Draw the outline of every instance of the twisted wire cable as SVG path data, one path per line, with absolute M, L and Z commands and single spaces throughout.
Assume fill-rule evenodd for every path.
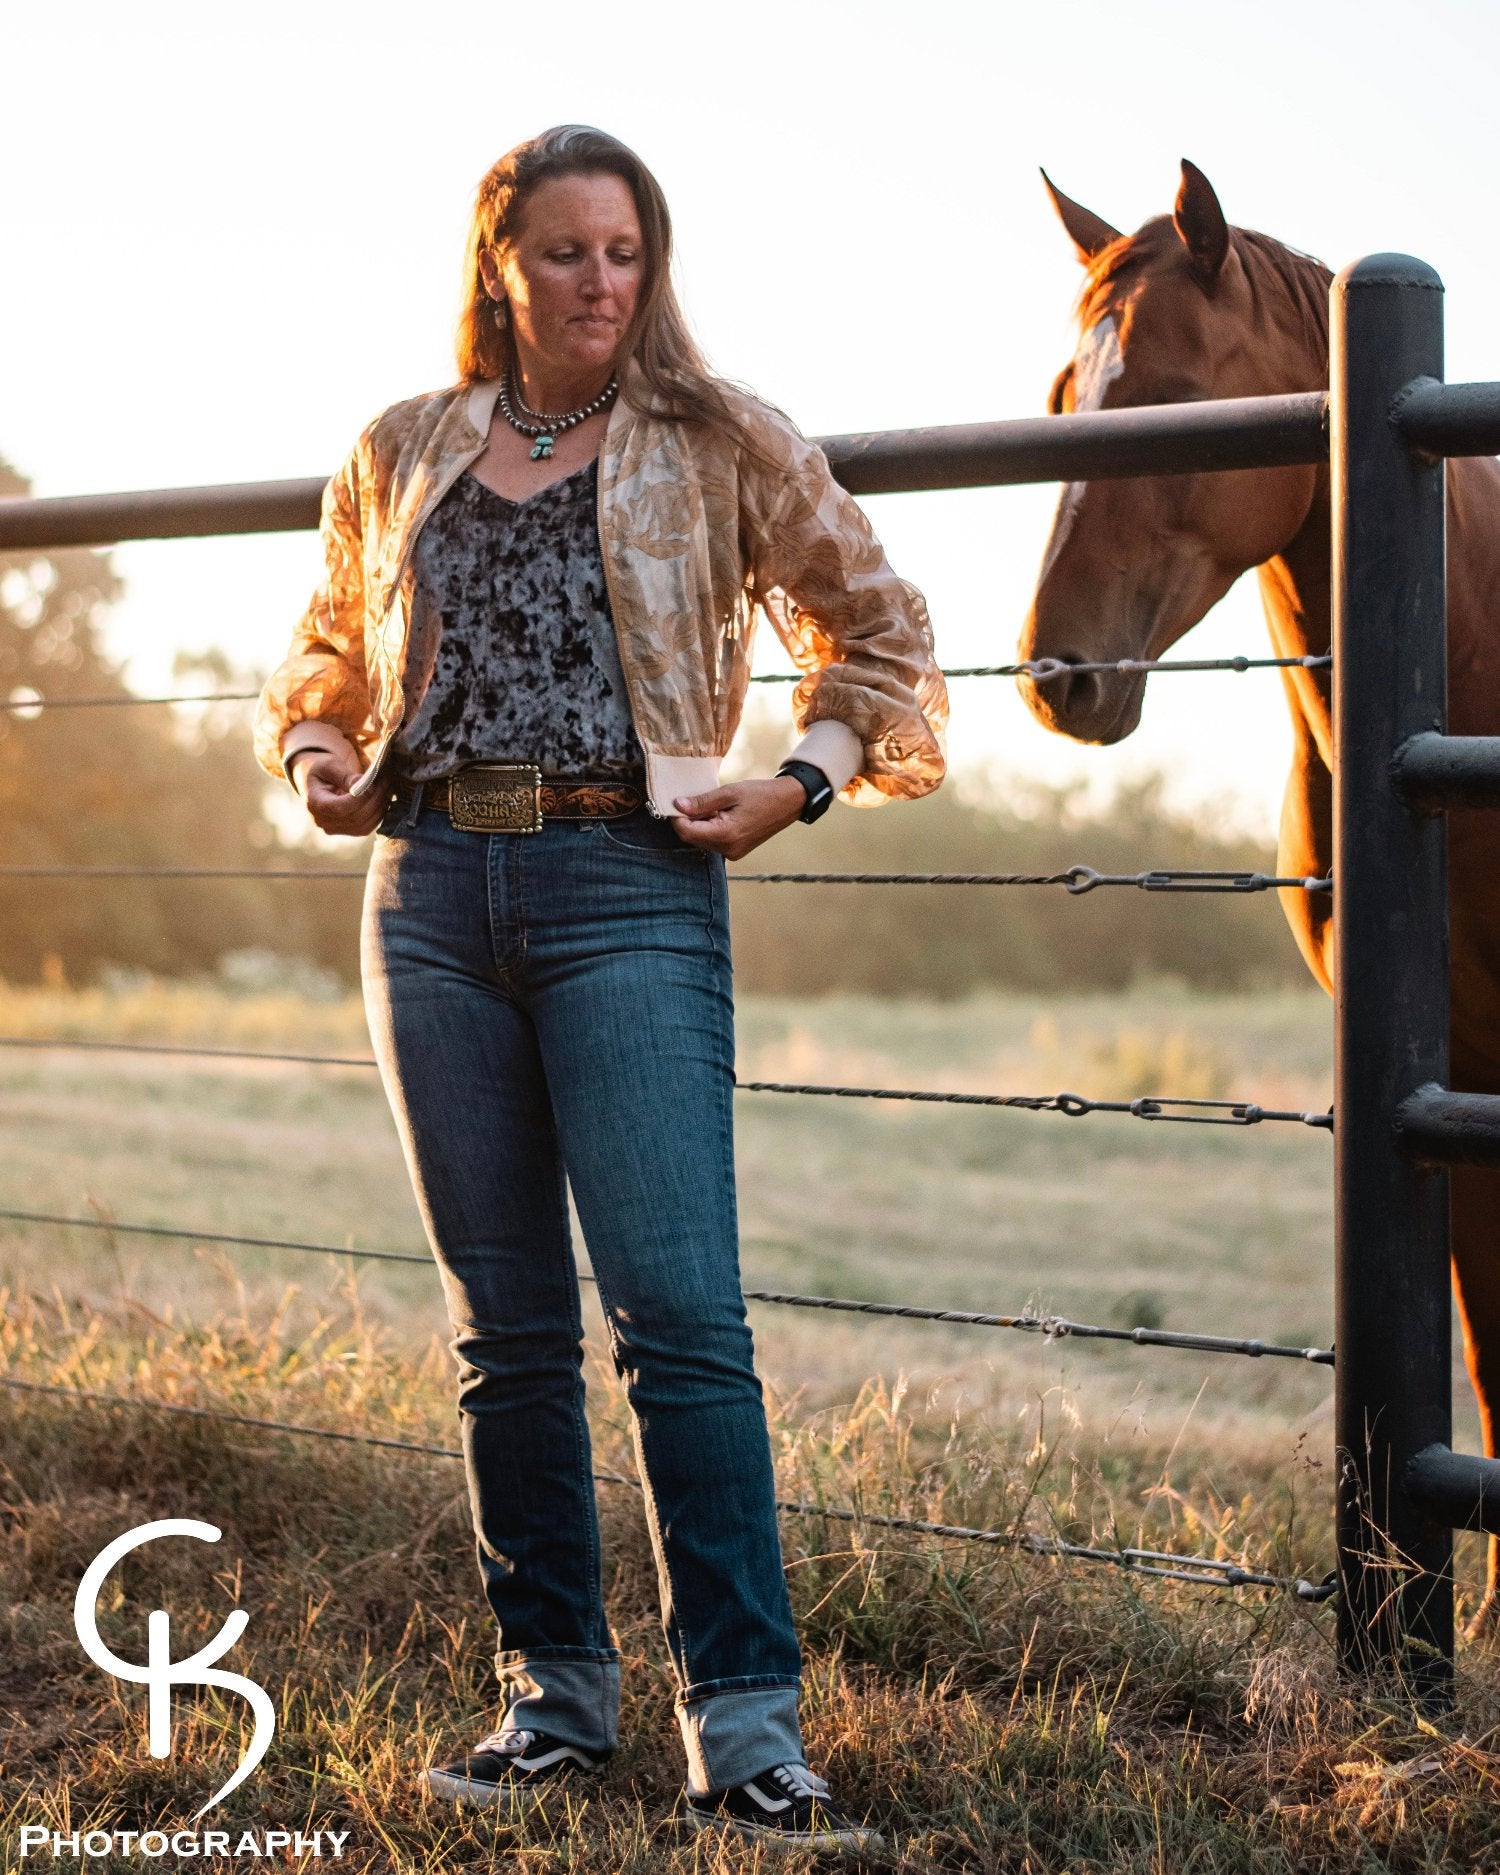
M 1258 658 L 1238 655 L 1226 658 L 1158 660 L 1125 659 L 1100 662 L 1071 662 L 1055 659 L 1037 659 L 1002 665 L 943 668 L 944 678 L 1023 677 L 1041 683 L 1072 674 L 1098 673 L 1123 674 L 1236 672 L 1281 668 L 1326 669 L 1332 665 L 1332 655 Z M 37 695 L 0 699 L 0 711 L 33 712 L 50 709 L 240 703 L 257 701 L 259 691 L 146 696 L 127 695 L 51 698 Z M 797 683 L 801 672 L 754 674 L 749 681 L 760 683 Z
M 823 872 L 800 871 L 762 872 L 727 871 L 729 883 L 1034 887 L 1058 886 L 1079 897 L 1101 887 L 1131 887 L 1150 892 L 1195 892 L 1249 894 L 1278 890 L 1331 891 L 1332 877 L 1267 875 L 1262 873 L 1182 869 L 1154 869 L 1132 874 L 1105 874 L 1085 865 L 1074 865 L 1057 872 L 1041 874 L 1003 873 Z M 0 865 L 0 878 L 51 879 L 236 879 L 270 881 L 364 881 L 366 873 L 345 868 L 294 867 L 224 868 L 110 865 L 6 865 Z
M 990 1530 L 865 1511 L 860 1508 L 777 1500 L 777 1509 L 784 1513 L 1019 1549 L 1032 1555 L 1115 1566 L 1132 1573 L 1212 1587 L 1265 1587 L 1295 1594 L 1300 1599 L 1316 1602 L 1330 1599 L 1337 1587 L 1332 1576 L 1320 1583 L 1253 1570 L 1219 1559 L 1137 1548 L 1107 1549 L 1024 1532 Z M 356 1433 L 191 1405 L 46 1383 L 0 1374 L 0 1386 L 33 1394 L 74 1399 L 93 1404 L 178 1415 L 300 1436 L 460 1461 L 464 1455 L 457 1449 L 363 1433 Z M 639 1480 L 613 1472 L 594 1472 L 595 1481 L 640 1490 Z
M 945 678 L 1023 678 L 1040 683 L 1077 674 L 1198 674 L 1214 672 L 1240 673 L 1265 669 L 1330 669 L 1334 660 L 1330 654 L 1313 654 L 1288 657 L 1252 657 L 1241 655 L 1215 659 L 1182 659 L 1160 660 L 1128 658 L 1104 661 L 1070 661 L 1053 658 L 1036 659 L 998 665 L 942 668 Z M 779 683 L 800 681 L 800 672 L 755 675 L 751 682 Z
M 1027 1310 L 1012 1315 L 745 1288 L 745 1299 L 770 1304 L 957 1325 L 1011 1329 L 1039 1335 L 1046 1339 L 1096 1339 L 1253 1358 L 1286 1358 L 1331 1367 L 1335 1362 L 1334 1350 L 1266 1342 L 1261 1340 L 1143 1327 L 1129 1328 L 1082 1323 L 1063 1316 Z M 431 1266 L 430 1254 L 366 1249 L 297 1240 L 244 1235 L 14 1209 L 0 1209 L 0 1220 L 208 1243 L 215 1243 Z M 596 1280 L 590 1272 L 579 1271 L 580 1280 L 591 1284 Z
M 1015 1095 L 740 1080 L 735 1091 L 979 1106 L 1065 1114 L 1073 1118 L 1101 1111 L 1148 1121 L 1246 1127 L 1266 1122 L 1292 1123 L 1319 1130 L 1332 1130 L 1333 1114 L 1272 1109 L 1253 1102 L 1164 1095 L 1141 1096 L 1127 1101 L 1091 1098 L 1068 1092 L 1046 1095 Z M 373 1057 L 256 1050 L 189 1044 L 110 1041 L 91 1038 L 0 1036 L 0 1047 L 83 1051 L 367 1069 L 378 1067 Z

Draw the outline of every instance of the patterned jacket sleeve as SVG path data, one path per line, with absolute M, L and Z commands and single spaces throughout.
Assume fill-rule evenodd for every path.
M 282 738 L 298 722 L 323 723 L 340 732 L 363 756 L 373 738 L 364 646 L 365 603 L 360 494 L 362 440 L 324 490 L 321 513 L 321 538 L 325 562 L 325 575 L 294 631 L 288 655 L 265 683 L 255 713 L 254 748 L 257 761 L 273 776 L 282 777 Z
M 864 749 L 863 767 L 840 792 L 851 805 L 875 805 L 892 797 L 916 798 L 935 790 L 944 776 L 948 698 L 923 595 L 892 570 L 864 512 L 834 479 L 825 454 L 784 417 L 761 406 L 750 417 L 754 447 L 743 458 L 741 488 L 751 588 L 803 676 L 793 692 L 793 715 L 800 733 L 822 718 L 840 720 L 857 734 Z

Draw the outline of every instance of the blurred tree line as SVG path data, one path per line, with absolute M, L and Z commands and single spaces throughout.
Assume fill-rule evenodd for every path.
M 1141 978 L 1169 977 L 1209 988 L 1301 981 L 1304 975 L 1273 895 L 1210 898 L 1107 889 L 1076 898 L 1060 888 L 742 885 L 732 889 L 736 977 L 741 989 L 783 993 L 864 992 L 956 997 L 985 984 L 1039 990 L 1119 988 Z M 88 709 L 0 710 L 0 863 L 12 865 L 360 866 L 361 847 L 291 844 L 268 808 L 275 792 L 250 756 L 246 704 L 170 709 L 127 705 Z M 356 982 L 359 890 L 338 884 L 0 879 L 0 977 L 88 982 L 109 968 L 188 976 L 213 973 L 233 953 L 264 952 L 313 963 Z M 854 812 L 839 806 L 811 829 L 796 825 L 742 864 L 740 870 L 1055 872 L 1075 863 L 1127 874 L 1161 866 L 1267 870 L 1273 856 L 1256 844 L 1169 809 L 1155 779 L 1120 793 L 1104 811 L 1086 812 L 1075 790 L 1043 790 L 997 803 L 968 800 L 950 783 L 923 801 Z M 121 587 L 106 552 L 0 555 L 0 701 L 129 694 L 101 647 L 101 628 Z M 781 713 L 751 716 L 734 770 L 771 773 L 789 738 Z M 178 661 L 176 680 L 186 691 L 253 690 L 258 681 L 218 654 Z M 26 482 L 0 461 L 0 496 L 26 494 Z
M 0 863 L 13 866 L 118 865 L 233 867 L 330 863 L 282 846 L 267 807 L 266 779 L 249 754 L 247 705 L 179 710 L 124 704 L 104 708 L 0 709 Z M 209 972 L 226 953 L 263 948 L 350 970 L 350 920 L 359 900 L 356 888 L 288 883 L 0 879 L 0 976 L 20 983 L 46 976 L 86 982 L 108 967 L 175 975 Z M 106 552 L 71 548 L 44 554 L 0 554 L 0 702 L 127 696 L 126 686 L 101 647 L 101 629 L 122 587 Z M 214 655 L 178 660 L 175 678 L 185 692 L 255 689 L 258 681 Z M 0 459 L 0 497 L 26 495 L 30 485 Z
M 735 973 L 741 986 L 783 994 L 851 990 L 952 998 L 988 984 L 1034 990 L 1119 989 L 1139 980 L 1171 978 L 1202 988 L 1258 988 L 1307 980 L 1275 895 L 1160 894 L 1122 886 L 1073 895 L 1062 887 L 776 885 L 746 883 L 733 890 Z M 950 776 L 932 796 L 866 810 L 833 809 L 811 828 L 795 824 L 739 865 L 745 871 L 1057 873 L 1077 863 L 1104 873 L 1133 874 L 1153 869 L 1274 870 L 1274 852 L 1234 831 L 1217 832 L 1203 812 L 1187 815 L 1168 807 L 1160 775 L 1126 786 L 1102 809 L 1088 809 L 1078 787 L 1008 789 L 1004 800 L 967 800 Z M 779 722 L 773 732 L 755 728 L 750 743 L 755 772 L 772 773 L 786 746 L 787 730 Z

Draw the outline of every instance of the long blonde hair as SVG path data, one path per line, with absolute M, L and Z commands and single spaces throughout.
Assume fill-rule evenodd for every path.
M 468 236 L 464 277 L 465 302 L 455 337 L 459 373 L 465 381 L 496 378 L 515 365 L 514 339 L 509 322 L 500 328 L 480 268 L 481 256 L 490 251 L 498 261 L 517 235 L 527 200 L 540 184 L 562 176 L 604 174 L 619 176 L 631 190 L 642 234 L 644 266 L 641 291 L 624 349 L 653 400 L 646 413 L 700 421 L 741 434 L 740 424 L 688 326 L 671 280 L 672 236 L 670 216 L 662 189 L 643 161 L 620 140 L 584 124 L 555 126 L 516 146 L 494 164 L 479 183 Z

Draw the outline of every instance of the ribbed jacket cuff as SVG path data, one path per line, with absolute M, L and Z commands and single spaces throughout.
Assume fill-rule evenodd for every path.
M 860 738 L 848 725 L 834 718 L 823 718 L 812 723 L 786 759 L 805 761 L 819 768 L 826 776 L 835 794 L 839 793 L 864 766 L 864 751 Z
M 287 769 L 289 759 L 299 753 L 315 749 L 333 753 L 354 752 L 353 746 L 338 728 L 314 719 L 304 719 L 290 726 L 281 738 L 280 751 L 283 775 L 291 786 L 291 777 Z

